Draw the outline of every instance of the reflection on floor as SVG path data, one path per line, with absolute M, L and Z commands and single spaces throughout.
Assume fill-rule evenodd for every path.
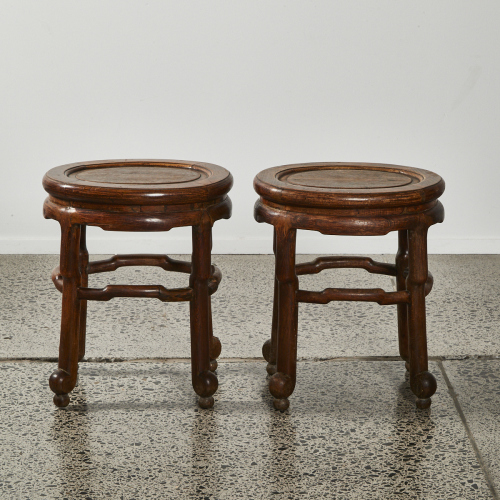
M 187 312 L 183 307 L 143 300 L 117 300 L 94 306 L 90 313 L 88 360 L 81 364 L 79 383 L 66 410 L 54 408 L 47 380 L 55 365 L 60 297 L 49 280 L 50 270 L 58 259 L 53 256 L 0 256 L 0 498 L 68 498 L 293 499 L 298 498 L 369 499 L 499 499 L 500 487 L 500 329 L 498 299 L 500 288 L 500 256 L 431 256 L 430 263 L 436 285 L 428 300 L 430 367 L 439 384 L 430 410 L 416 410 L 402 361 L 398 361 L 394 308 L 367 304 L 335 304 L 300 308 L 298 384 L 286 413 L 275 412 L 266 384 L 265 361 L 258 359 L 260 346 L 269 336 L 272 263 L 270 256 L 214 256 L 225 277 L 214 310 L 215 327 L 224 347 L 218 371 L 219 385 L 214 410 L 198 410 L 189 379 Z M 392 287 L 391 279 L 350 271 L 335 271 L 304 279 L 304 288 L 321 289 L 327 286 Z M 166 278 L 155 270 L 132 269 L 104 277 L 104 281 L 154 283 Z M 179 278 L 168 275 L 169 287 Z M 393 260 L 388 255 L 377 260 Z

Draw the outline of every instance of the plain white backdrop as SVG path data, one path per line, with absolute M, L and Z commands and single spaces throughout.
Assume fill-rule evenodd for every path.
M 0 0 L 0 253 L 57 253 L 59 249 L 59 224 L 42 219 L 43 189 L 40 182 L 45 171 L 62 163 L 111 158 L 162 158 L 207 161 L 227 167 L 234 175 L 232 220 L 217 222 L 214 228 L 214 253 L 272 253 L 272 229 L 253 220 L 254 193 L 251 182 L 258 171 L 271 166 L 308 161 L 360 161 L 393 163 L 434 170 L 444 177 L 448 188 L 442 198 L 447 218 L 428 232 L 430 253 L 500 253 L 500 169 L 500 5 L 499 1 L 431 0 L 404 2 L 397 0 L 226 0 L 222 1 L 114 0 Z M 141 252 L 189 253 L 191 248 L 189 228 L 158 234 L 107 233 L 93 227 L 89 231 L 89 250 L 93 253 Z M 396 251 L 394 236 L 365 238 L 329 237 L 310 232 L 299 232 L 298 251 L 312 253 L 376 253 Z

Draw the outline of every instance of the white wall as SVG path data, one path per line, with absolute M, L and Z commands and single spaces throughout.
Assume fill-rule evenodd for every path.
M 434 170 L 445 178 L 448 187 L 442 199 L 446 209 L 446 222 L 430 230 L 430 251 L 437 253 L 500 253 L 499 215 L 500 157 L 500 1 L 438 0 L 403 1 L 397 0 L 225 0 L 221 1 L 113 0 L 2 0 L 0 4 L 0 253 L 58 253 L 59 224 L 42 219 L 41 208 L 45 195 L 40 182 L 45 171 L 56 165 L 83 160 L 142 157 L 199 160 L 219 164 L 231 170 L 236 181 L 231 195 L 234 204 L 233 219 L 215 224 L 214 253 L 271 253 L 271 228 L 254 222 L 252 178 L 259 170 L 279 164 L 312 161 L 362 161 L 396 163 Z M 91 252 L 145 251 L 190 252 L 189 230 L 182 229 L 166 234 L 107 233 L 93 228 L 89 234 Z M 298 251 L 329 253 L 394 252 L 394 238 L 336 238 L 300 232 Z

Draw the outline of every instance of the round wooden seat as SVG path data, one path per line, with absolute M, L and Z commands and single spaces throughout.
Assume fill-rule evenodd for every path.
M 425 318 L 425 296 L 431 291 L 433 280 L 427 268 L 427 230 L 431 226 L 444 220 L 444 209 L 438 198 L 443 193 L 445 185 L 441 176 L 427 170 L 393 165 L 365 163 L 310 163 L 281 166 L 267 169 L 259 173 L 254 180 L 255 190 L 260 196 L 255 205 L 254 215 L 257 222 L 265 222 L 274 226 L 275 278 L 274 304 L 271 337 L 263 346 L 263 356 L 268 361 L 269 389 L 274 398 L 274 408 L 284 411 L 289 406 L 288 398 L 293 392 L 296 380 L 298 303 L 303 302 L 326 304 L 332 301 L 371 301 L 384 305 L 397 304 L 400 355 L 405 361 L 410 374 L 410 386 L 417 398 L 416 404 L 420 408 L 428 408 L 436 388 L 436 380 L 428 370 Z M 310 263 L 295 264 L 296 229 L 318 231 L 324 234 L 363 236 L 383 235 L 398 230 L 399 246 L 395 264 L 380 263 L 364 257 L 321 257 Z M 328 288 L 322 291 L 299 290 L 298 275 L 318 273 L 327 268 L 362 268 L 371 273 L 383 274 L 396 277 L 397 291 L 386 292 L 382 289 L 352 289 Z
M 444 182 L 440 176 L 427 170 L 394 165 L 361 163 L 310 163 L 304 164 L 288 165 L 266 169 L 257 175 L 254 182 L 255 191 L 265 200 L 283 205 L 322 208 L 359 209 L 405 207 L 425 204 L 435 200 L 444 192 Z
M 229 218 L 232 203 L 227 195 L 233 184 L 232 174 L 222 167 L 206 163 L 169 160 L 110 160 L 69 164 L 57 167 L 47 172 L 43 179 L 43 186 L 50 195 L 44 205 L 44 217 L 59 220 L 63 215 L 73 223 L 96 226 L 113 231 L 166 231 L 176 227 L 195 225 L 204 213 L 213 222 L 222 218 Z
M 260 196 L 255 208 L 255 216 L 258 221 L 274 224 L 285 215 L 291 226 L 300 229 L 316 230 L 326 234 L 351 235 L 382 235 L 394 230 L 408 229 L 416 224 L 431 225 L 443 219 L 443 209 L 437 199 L 444 191 L 444 181 L 440 176 L 427 170 L 393 165 L 356 163 L 312 163 L 274 167 L 261 172 L 254 178 L 254 188 Z
M 75 163 L 56 167 L 46 173 L 43 180 L 43 186 L 50 195 L 60 200 L 93 203 L 100 203 L 116 205 L 162 205 L 202 203 L 221 197 L 229 191 L 232 185 L 232 176 L 227 170 L 219 166 L 207 163 L 165 160 L 110 160 L 106 161 Z
M 165 302 L 190 301 L 192 385 L 199 398 L 199 405 L 206 409 L 214 404 L 213 395 L 219 386 L 215 373 L 221 348 L 219 339 L 213 336 L 211 314 L 211 295 L 216 291 L 221 279 L 221 272 L 211 264 L 212 226 L 217 220 L 231 217 L 231 202 L 227 194 L 232 185 L 232 176 L 225 168 L 206 163 L 166 160 L 110 160 L 69 164 L 54 168 L 45 174 L 42 184 L 49 195 L 44 204 L 44 217 L 59 221 L 61 228 L 61 246 L 60 265 L 51 273 L 54 284 L 63 295 L 59 357 L 59 366 L 49 379 L 56 406 L 66 406 L 77 379 L 78 363 L 85 355 L 87 300 L 106 301 L 116 297 L 132 297 L 155 298 Z M 192 226 L 193 249 L 191 262 L 179 261 L 164 255 L 117 255 L 108 260 L 89 262 L 86 244 L 86 226 L 97 226 L 110 231 L 167 231 L 175 227 Z M 147 265 L 189 274 L 189 287 L 168 289 L 161 285 L 109 285 L 103 288 L 88 288 L 88 274 L 113 271 L 121 266 L 143 266 Z

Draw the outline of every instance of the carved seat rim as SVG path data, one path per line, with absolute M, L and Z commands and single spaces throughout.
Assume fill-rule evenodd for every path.
M 160 205 L 202 203 L 224 196 L 232 188 L 233 178 L 229 171 L 217 165 L 203 162 L 174 160 L 152 159 L 117 159 L 70 163 L 53 168 L 46 173 L 43 179 L 43 187 L 53 198 L 70 201 L 114 205 Z M 171 183 L 130 183 L 122 184 L 114 182 L 92 181 L 76 178 L 73 174 L 81 170 L 110 169 L 121 167 L 162 167 L 179 169 L 194 170 L 203 174 L 180 182 L 176 180 Z
M 254 187 L 256 191 L 263 199 L 277 204 L 304 207 L 329 208 L 333 209 L 344 208 L 382 208 L 397 207 L 426 204 L 435 200 L 444 192 L 445 184 L 443 179 L 439 175 L 427 170 L 397 165 L 377 163 L 329 162 L 291 164 L 269 168 L 258 173 L 254 180 Z M 284 178 L 288 172 L 318 171 L 323 169 L 328 170 L 334 169 L 378 171 L 404 175 L 412 177 L 412 182 L 407 184 L 393 187 L 363 188 L 340 188 L 308 186 L 287 182 Z

